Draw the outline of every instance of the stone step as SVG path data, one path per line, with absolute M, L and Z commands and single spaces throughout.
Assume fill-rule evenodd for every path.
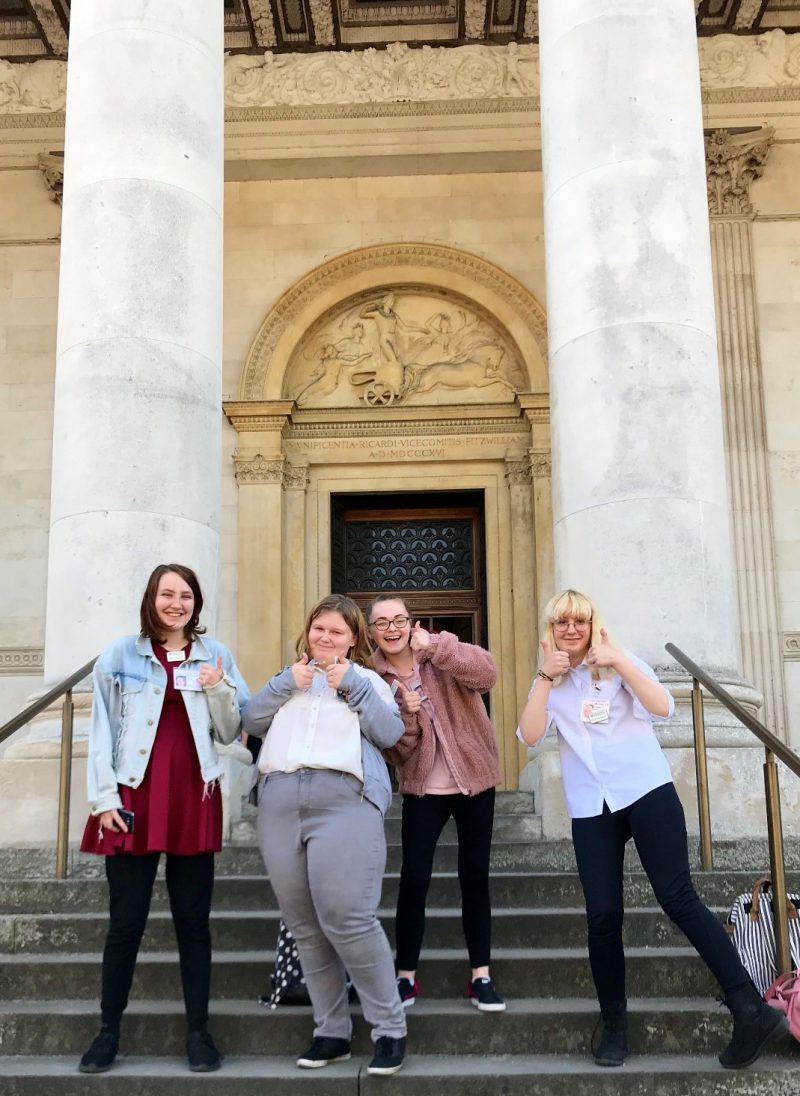
M 109 920 L 104 913 L 68 914 L 22 914 L 0 916 L 0 954 L 37 954 L 59 952 L 102 952 Z M 496 908 L 493 915 L 492 938 L 495 947 L 520 948 L 583 947 L 586 935 L 586 922 L 584 909 L 567 907 L 559 910 Z M 280 913 L 276 910 L 260 912 L 217 912 L 212 915 L 211 929 L 215 948 L 221 951 L 249 950 L 256 946 L 263 948 L 263 961 L 270 962 L 277 937 Z M 659 909 L 628 907 L 625 913 L 624 936 L 626 946 L 658 947 L 663 944 L 681 946 L 686 939 Z M 425 945 L 430 948 L 457 948 L 464 945 L 460 908 L 427 910 Z M 166 910 L 152 911 L 142 944 L 142 952 L 174 950 L 176 945 L 171 916 Z M 395 942 L 395 910 L 388 908 L 378 912 L 391 944 Z M 716 910 L 721 920 L 727 911 Z
M 410 1051 L 415 1055 L 436 1055 L 445 1046 L 451 1055 L 470 1054 L 479 1045 L 485 1054 L 567 1054 L 587 1052 L 599 1011 L 594 999 L 510 999 L 505 1014 L 480 1014 L 463 996 L 457 999 L 420 998 L 407 1012 Z M 731 1015 L 710 998 L 632 999 L 629 1003 L 630 1042 L 639 1054 L 673 1053 L 716 1054 L 727 1044 L 731 1029 Z M 97 1002 L 42 1001 L 34 1002 L 0 1003 L 0 1044 L 5 1055 L 81 1055 L 96 1034 L 99 1023 Z M 304 1049 L 314 1025 L 310 1007 L 281 1007 L 268 1011 L 253 1001 L 212 1001 L 210 1027 L 217 1042 L 227 1056 L 259 1055 L 292 1057 Z M 185 1018 L 182 1001 L 138 1001 L 133 999 L 124 1018 L 122 1033 L 123 1054 L 163 1056 L 181 1055 L 185 1036 Z M 354 1054 L 368 1055 L 371 1035 L 358 1007 L 354 1007 Z M 800 1045 L 788 1035 L 770 1048 L 774 1055 L 791 1057 L 800 1068 Z
M 587 1057 L 552 1055 L 427 1056 L 410 1054 L 401 1072 L 390 1079 L 367 1075 L 368 1054 L 318 1071 L 298 1071 L 292 1061 L 261 1056 L 227 1059 L 220 1072 L 209 1076 L 189 1073 L 184 1058 L 125 1057 L 108 1073 L 89 1078 L 77 1072 L 74 1057 L 0 1057 L 0 1090 L 4 1096 L 37 1096 L 53 1092 L 67 1096 L 147 1096 L 233 1096 L 349 1096 L 386 1095 L 389 1085 L 393 1096 L 525 1096 L 798 1096 L 797 1062 L 777 1056 L 762 1056 L 756 1069 L 734 1072 L 721 1069 L 714 1055 L 680 1056 L 631 1055 L 622 1070 L 597 1067 Z
M 509 999 L 523 997 L 535 987 L 538 995 L 549 997 L 590 996 L 593 992 L 586 952 L 584 948 L 496 948 L 492 956 L 492 972 L 502 993 Z M 100 977 L 100 954 L 55 953 L 34 955 L 0 955 L 0 1000 L 29 999 L 91 999 L 97 996 Z M 706 967 L 690 947 L 666 947 L 654 948 L 630 947 L 626 956 L 628 991 L 631 996 L 647 996 L 657 989 L 659 996 L 714 996 L 717 990 Z M 216 952 L 213 958 L 212 999 L 254 999 L 266 991 L 270 966 L 265 951 Z M 456 997 L 463 993 L 468 972 L 464 948 L 452 949 L 423 949 L 419 971 L 430 997 Z M 172 998 L 180 991 L 177 952 L 147 952 L 140 955 L 137 963 L 134 992 L 137 997 L 159 999 Z
M 542 837 L 542 824 L 541 817 L 530 813 L 514 813 L 510 814 L 496 814 L 494 819 L 493 834 L 495 844 L 507 841 L 520 841 L 539 842 Z M 257 837 L 255 819 L 248 819 L 237 822 L 234 833 L 234 840 L 237 846 L 248 847 L 257 845 Z M 390 848 L 401 842 L 401 818 L 397 815 L 387 815 L 385 822 L 386 841 Z M 457 844 L 457 832 L 455 822 L 451 819 L 446 823 L 439 840 L 439 844 L 450 845 Z
M 65 880 L 41 879 L 0 879 L 0 914 L 87 913 L 108 911 L 108 889 L 104 878 L 71 877 Z M 563 872 L 493 872 L 491 882 L 493 907 L 498 910 L 504 907 L 542 908 L 581 907 L 582 891 L 576 875 Z M 258 873 L 251 875 L 218 875 L 215 883 L 214 906 L 215 911 L 260 911 L 277 909 L 277 904 L 270 884 L 264 875 L 262 866 Z M 697 872 L 694 877 L 699 895 L 712 907 L 729 908 L 737 895 L 750 889 L 754 880 L 753 872 L 715 871 Z M 428 900 L 429 910 L 460 905 L 460 892 L 456 873 L 434 873 Z M 643 873 L 628 873 L 625 878 L 625 905 L 643 907 L 656 905 L 649 883 Z M 382 905 L 391 909 L 396 903 L 399 875 L 395 872 L 384 877 Z M 152 910 L 167 909 L 167 896 L 163 881 L 158 881 L 154 890 Z M 786 876 L 790 891 L 800 891 L 800 874 L 793 872 Z

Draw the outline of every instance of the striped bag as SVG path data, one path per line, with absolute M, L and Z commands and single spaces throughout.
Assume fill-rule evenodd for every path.
M 726 922 L 726 929 L 732 937 L 733 943 L 748 974 L 762 997 L 776 978 L 776 946 L 772 896 L 769 892 L 771 884 L 769 878 L 764 877 L 756 881 L 751 892 L 746 892 L 736 897 Z M 793 969 L 800 966 L 800 919 L 798 919 L 799 895 L 791 894 L 787 896 L 787 909 L 789 916 L 789 935 Z

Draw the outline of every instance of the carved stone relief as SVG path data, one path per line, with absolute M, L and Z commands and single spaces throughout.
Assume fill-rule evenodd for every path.
M 698 39 L 702 85 L 709 89 L 741 87 L 797 86 L 800 81 L 800 35 L 788 35 L 779 28 L 757 36 L 717 35 Z
M 482 310 L 451 293 L 435 294 L 426 288 L 403 287 L 397 290 L 371 290 L 352 298 L 324 317 L 311 329 L 296 349 L 286 373 L 285 397 L 294 399 L 299 408 L 318 407 L 387 406 L 395 403 L 428 405 L 446 403 L 511 402 L 518 388 L 525 388 L 525 374 L 516 351 Z
M 282 483 L 284 475 L 284 458 L 266 459 L 260 453 L 252 458 L 239 457 L 238 453 L 234 454 L 235 476 L 238 483 Z
M 751 213 L 750 184 L 762 175 L 775 131 L 770 127 L 764 127 L 757 131 L 749 133 L 733 133 L 723 129 L 715 131 L 706 138 L 706 164 L 709 211 L 711 215 L 745 215 Z

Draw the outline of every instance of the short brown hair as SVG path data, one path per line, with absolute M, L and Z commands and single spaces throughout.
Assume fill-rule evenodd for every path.
M 140 609 L 140 630 L 142 635 L 158 642 L 164 641 L 163 627 L 158 618 L 155 607 L 156 596 L 161 578 L 166 574 L 175 572 L 190 588 L 194 597 L 194 612 L 184 632 L 187 639 L 190 643 L 199 635 L 207 630 L 198 623 L 204 602 L 199 582 L 194 570 L 184 565 L 176 563 L 159 564 L 150 575 L 143 596 Z
M 371 655 L 371 649 L 368 641 L 364 617 L 360 609 L 354 601 L 345 595 L 331 594 L 318 601 L 308 613 L 303 631 L 297 639 L 296 650 L 299 659 L 304 654 L 310 655 L 308 635 L 312 622 L 324 612 L 333 611 L 338 612 L 343 618 L 347 626 L 355 634 L 355 642 L 349 654 L 350 660 L 364 665 L 368 665 Z
M 371 615 L 374 608 L 378 603 L 385 601 L 394 600 L 402 603 L 407 615 L 411 616 L 406 602 L 402 594 L 391 592 L 387 592 L 372 599 L 368 604 L 364 612 L 365 617 L 368 627 L 371 623 Z

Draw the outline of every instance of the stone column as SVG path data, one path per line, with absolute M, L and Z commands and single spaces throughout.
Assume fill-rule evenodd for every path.
M 295 641 L 303 629 L 306 613 L 310 606 L 306 604 L 305 589 L 305 507 L 308 482 L 308 464 L 303 462 L 287 463 L 284 468 L 283 480 L 284 494 L 284 540 L 282 585 L 284 646 L 283 661 L 295 661 Z
M 750 184 L 763 173 L 774 131 L 769 127 L 746 133 L 732 134 L 725 130 L 716 131 L 706 138 L 706 160 L 724 424 L 738 606 L 742 665 L 746 677 L 755 683 L 764 696 L 763 722 L 783 739 L 786 734 L 783 663 L 774 557 L 774 545 L 752 243 L 753 207 L 750 198 Z
M 595 593 L 618 639 L 652 663 L 665 664 L 664 641 L 673 639 L 699 662 L 728 680 L 737 673 L 736 631 L 711 268 L 697 43 L 692 7 L 684 0 L 643 5 L 626 0 L 540 0 L 540 62 L 551 396 L 556 587 L 573 586 Z
M 223 0 L 115 1 L 74 0 L 71 10 L 53 449 L 45 663 L 45 679 L 52 683 L 76 668 L 118 635 L 138 627 L 138 604 L 146 577 L 156 563 L 175 559 L 197 569 L 213 615 L 219 556 L 221 430 L 222 217 L 223 213 Z

